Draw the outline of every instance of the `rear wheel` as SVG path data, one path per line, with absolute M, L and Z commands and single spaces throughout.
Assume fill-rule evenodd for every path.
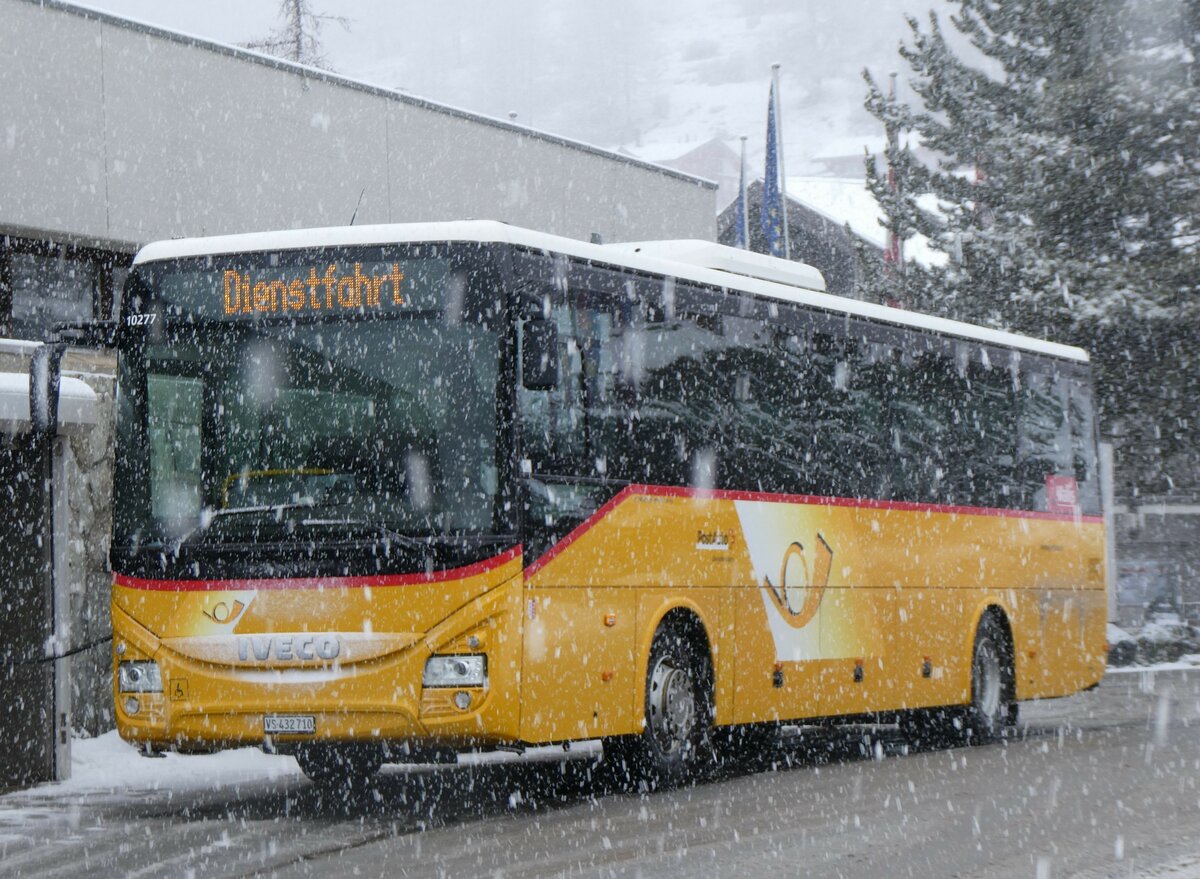
M 1003 736 L 1007 729 L 1017 723 L 1018 707 L 1015 701 L 1015 678 L 1012 648 L 1006 629 L 993 615 L 984 616 L 977 630 L 972 654 L 971 677 L 971 700 L 967 706 L 949 706 L 908 711 L 900 717 L 900 728 L 910 742 L 918 748 L 937 748 L 992 741 Z
M 1012 650 L 1006 633 L 993 617 L 985 617 L 976 634 L 972 665 L 972 698 L 966 716 L 966 731 L 972 740 L 981 742 L 992 741 L 1003 736 L 1009 723 L 1015 721 L 1014 680 Z

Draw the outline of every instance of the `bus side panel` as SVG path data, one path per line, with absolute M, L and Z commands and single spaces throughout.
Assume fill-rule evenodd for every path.
M 643 487 L 625 490 L 527 570 L 527 607 L 522 689 L 522 737 L 532 742 L 635 733 L 640 729 L 646 658 L 657 621 L 653 609 L 691 604 L 700 610 L 716 663 L 718 722 L 728 722 L 726 693 L 731 693 L 735 643 L 722 635 L 721 607 L 730 584 L 751 582 L 743 548 L 730 539 L 739 530 L 733 505 L 723 500 Z M 615 615 L 614 625 L 605 625 L 608 614 Z
M 1019 698 L 1070 694 L 1097 680 L 1102 667 L 1104 587 L 1092 550 L 1103 543 L 1100 524 L 1000 512 L 834 502 L 804 504 L 740 498 L 734 501 L 756 576 L 764 585 L 756 590 L 761 599 L 738 606 L 736 722 L 827 716 L 965 703 L 970 699 L 972 650 L 977 623 L 985 607 L 996 605 L 1006 614 L 1013 632 Z M 821 554 L 832 556 L 827 568 Z
M 633 731 L 628 695 L 637 687 L 638 667 L 635 657 L 635 638 L 637 619 L 637 590 L 628 587 L 526 587 L 525 592 L 525 626 L 521 688 L 521 739 L 528 742 L 548 742 L 622 734 Z
M 667 606 L 699 606 L 715 656 L 717 724 L 799 719 L 965 703 L 970 699 L 972 646 L 979 617 L 990 604 L 1003 609 L 1013 630 L 1020 699 L 1070 693 L 1096 680 L 1103 640 L 1101 571 L 1087 559 L 1103 539 L 1099 523 L 999 511 L 799 498 L 717 491 L 699 495 L 688 490 L 631 486 L 582 526 L 530 572 L 527 593 L 540 624 L 526 638 L 523 736 L 536 741 L 633 732 L 640 722 L 646 659 L 658 613 Z M 624 709 L 603 694 L 618 690 L 634 694 Z M 637 625 L 622 630 L 636 600 Z M 602 628 L 602 619 L 615 613 L 615 632 Z

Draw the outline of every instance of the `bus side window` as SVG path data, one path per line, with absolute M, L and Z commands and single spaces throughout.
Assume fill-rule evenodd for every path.
M 723 317 L 723 334 L 730 344 L 726 382 L 731 384 L 730 426 L 722 451 L 723 481 L 726 487 L 745 490 L 773 492 L 795 491 L 791 486 L 797 479 L 788 477 L 794 455 L 783 437 L 792 381 L 782 372 L 770 325 L 763 319 L 728 315 Z M 750 315 L 753 303 L 742 302 L 743 310 Z
M 1016 417 L 1012 381 L 1007 368 L 983 361 L 980 349 L 975 349 L 964 377 L 966 384 L 964 402 L 959 412 L 958 435 L 964 468 L 963 499 L 972 505 L 1002 508 L 1010 507 L 1015 500 L 1016 490 L 1014 483 L 1016 440 Z
M 557 328 L 557 384 L 551 389 L 531 390 L 518 383 L 524 457 L 528 460 L 528 540 L 532 554 L 539 554 L 597 510 L 621 485 L 609 478 L 621 479 L 609 461 L 629 446 L 625 439 L 613 440 L 612 431 L 627 421 L 619 388 L 624 359 L 620 348 L 626 318 L 611 288 L 615 281 L 609 274 L 573 264 L 563 269 L 562 283 L 542 312 Z
M 748 427 L 760 426 L 759 451 L 769 463 L 773 487 L 764 486 L 764 490 L 795 494 L 813 494 L 812 463 L 814 459 L 813 431 L 810 426 L 811 411 L 810 401 L 812 390 L 808 379 L 810 338 L 809 332 L 796 328 L 776 333 L 770 349 L 770 360 L 757 387 L 751 387 L 752 420 Z
M 554 355 L 557 362 L 558 381 L 554 387 L 546 390 L 530 390 L 518 384 L 518 395 L 522 418 L 524 456 L 530 460 L 533 472 L 575 472 L 581 465 L 585 450 L 583 386 L 584 374 L 583 350 L 575 317 L 566 303 L 557 303 L 550 308 L 549 319 L 557 326 L 557 347 Z
M 725 487 L 723 453 L 728 451 L 729 408 L 736 379 L 729 372 L 728 358 L 729 341 L 723 337 L 720 316 L 709 312 L 718 299 L 714 291 L 675 285 L 674 279 L 662 279 L 663 319 L 649 322 L 645 327 L 644 366 L 638 392 L 639 443 L 647 481 L 678 486 Z
M 1050 478 L 1074 477 L 1071 459 L 1071 440 L 1068 419 L 1068 393 L 1067 384 L 1053 365 L 1035 361 L 1021 372 L 1022 385 L 1018 393 L 1018 434 L 1016 479 L 1021 509 L 1047 511 L 1051 506 L 1046 493 Z
M 892 404 L 893 448 L 896 453 L 895 480 L 898 494 L 906 500 L 929 503 L 943 503 L 955 500 L 955 469 L 959 464 L 959 457 L 953 447 L 959 392 L 955 363 L 948 353 L 940 350 L 914 350 L 904 352 L 897 370 L 897 385 Z
M 824 496 L 877 498 L 892 492 L 890 474 L 881 473 L 882 464 L 891 456 L 886 451 L 890 443 L 889 416 L 880 382 L 887 369 L 885 352 L 848 329 L 843 335 L 816 330 L 812 335 L 804 379 L 807 386 L 807 405 L 811 439 L 804 443 L 807 492 Z

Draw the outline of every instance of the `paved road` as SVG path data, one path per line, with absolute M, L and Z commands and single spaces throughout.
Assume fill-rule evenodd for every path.
M 542 752 L 535 759 L 443 767 L 388 767 L 372 789 L 348 800 L 321 791 L 293 773 L 196 790 L 132 789 L 58 798 L 23 793 L 0 798 L 0 876 L 340 876 L 667 877 L 671 876 L 988 877 L 1200 877 L 1200 670 L 1110 675 L 1097 691 L 1024 707 L 1020 735 L 1007 743 L 914 753 L 894 730 L 805 731 L 753 766 L 731 769 L 695 787 L 647 795 L 612 790 L 593 779 L 589 756 Z

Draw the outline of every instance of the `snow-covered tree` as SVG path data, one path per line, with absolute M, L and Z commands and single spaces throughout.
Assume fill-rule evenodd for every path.
M 952 24 L 972 47 L 957 51 L 935 15 L 925 26 L 911 18 L 912 44 L 901 48 L 918 101 L 914 107 L 887 97 L 868 74 L 867 108 L 885 125 L 897 126 L 941 158 L 932 166 L 920 163 L 900 144 L 886 151 L 900 185 L 892 189 L 868 162 L 868 182 L 892 225 L 904 236 L 920 233 L 950 256 L 946 267 L 923 274 L 881 274 L 876 298 L 898 298 L 914 307 L 1083 345 L 1092 351 L 1101 392 L 1102 426 L 1118 440 L 1118 473 L 1130 491 L 1168 491 L 1182 483 L 1200 485 L 1200 463 L 1192 436 L 1200 403 L 1194 336 L 1200 326 L 1200 118 L 1194 109 L 1200 105 L 1200 0 L 957 0 Z M 929 192 L 937 198 L 938 212 L 922 211 L 916 199 Z
M 324 23 L 334 21 L 348 29 L 349 24 L 347 19 L 314 11 L 308 0 L 281 0 L 279 7 L 282 25 L 265 38 L 247 43 L 246 47 L 290 61 L 310 66 L 330 69 L 320 43 L 320 32 Z

